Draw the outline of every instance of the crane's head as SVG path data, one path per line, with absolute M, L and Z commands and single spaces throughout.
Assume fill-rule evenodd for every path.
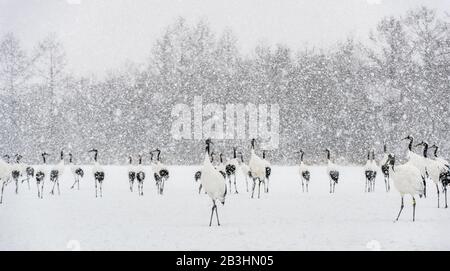
M 153 160 L 153 152 L 151 151 L 149 152 L 151 160 L 152 162 Z
M 404 138 L 402 139 L 405 140 L 413 140 L 413 137 L 410 135 L 409 135 Z
M 89 153 L 94 153 L 94 160 L 96 163 L 98 156 L 98 150 L 93 148 L 93 150 L 92 148 L 89 152 L 88 150 Z
M 45 152 L 44 152 L 41 154 L 44 164 L 46 163 L 46 157 L 50 155 L 49 154 Z
M 438 148 L 440 148 L 435 144 L 434 144 L 429 148 L 434 148 L 435 149 L 434 152 L 434 156 L 437 157 Z

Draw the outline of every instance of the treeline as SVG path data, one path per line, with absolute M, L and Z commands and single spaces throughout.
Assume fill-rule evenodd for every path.
M 79 162 L 88 162 L 87 150 L 93 147 L 100 149 L 100 160 L 105 163 L 125 163 L 127 155 L 142 153 L 157 147 L 163 150 L 162 158 L 168 163 L 189 164 L 200 162 L 204 143 L 197 141 L 176 141 L 170 134 L 172 121 L 171 110 L 178 103 L 192 104 L 194 96 L 202 96 L 205 103 L 229 103 L 280 104 L 280 149 L 269 152 L 269 158 L 276 163 L 294 163 L 299 159 L 294 152 L 302 148 L 308 161 L 324 161 L 324 148 L 329 147 L 342 164 L 364 162 L 366 150 L 374 146 L 380 154 L 383 144 L 387 143 L 390 150 L 403 155 L 405 146 L 399 140 L 409 134 L 440 145 L 444 156 L 450 152 L 449 134 L 450 124 L 450 18 L 423 7 L 410 11 L 402 17 L 387 17 L 381 20 L 369 34 L 369 42 L 364 44 L 350 37 L 329 48 L 307 48 L 293 49 L 283 45 L 259 45 L 247 56 L 239 51 L 236 38 L 230 29 L 215 34 L 204 20 L 190 26 L 182 17 L 165 29 L 149 52 L 150 57 L 145 66 L 129 64 L 99 80 L 93 75 L 89 77 L 75 77 L 68 72 L 64 48 L 55 35 L 50 35 L 29 51 L 25 51 L 14 34 L 8 34 L 0 39 L 0 153 L 21 153 L 29 162 L 37 162 L 42 151 L 52 152 L 54 161 L 60 148 L 72 152 Z M 231 156 L 231 146 L 237 145 L 248 150 L 249 142 L 224 140 L 214 146 Z

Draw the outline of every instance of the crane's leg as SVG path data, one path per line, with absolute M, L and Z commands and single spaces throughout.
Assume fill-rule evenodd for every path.
M 440 193 L 438 184 L 436 182 L 437 194 L 438 204 L 438 208 L 440 208 Z
M 365 192 L 368 192 L 368 180 L 366 177 L 365 186 Z
M 95 193 L 96 199 L 98 197 L 97 192 L 97 180 L 95 180 Z
M 388 192 L 390 192 L 390 177 L 387 178 L 388 186 Z
M 249 177 L 245 176 L 246 187 L 246 191 L 249 192 L 248 185 L 248 178 Z
M 332 193 L 332 185 L 333 181 L 330 177 L 329 181 L 330 189 L 330 193 Z
M 15 180 L 15 194 L 18 194 L 18 178 L 15 178 L 14 182 Z
M 235 194 L 238 194 L 239 193 L 237 189 L 236 179 L 236 175 L 234 173 L 233 176 L 234 180 Z
M 210 222 L 209 224 L 210 228 L 212 224 L 212 220 L 214 212 L 214 211 L 216 207 L 214 200 L 213 201 L 213 205 L 211 211 Z
M 216 218 L 217 220 L 218 226 L 220 226 L 219 218 L 217 205 L 215 205 Z
M 256 179 L 255 178 L 251 178 L 253 179 L 252 191 L 252 195 L 251 198 L 254 198 L 254 192 L 256 185 Z
M 306 192 L 309 193 L 309 180 L 306 180 Z
M 101 198 L 102 196 L 102 182 L 99 182 L 100 196 Z
M 413 199 L 413 223 L 415 220 L 415 215 L 416 201 L 414 197 L 412 197 Z
M 38 198 L 40 198 L 40 187 L 38 182 L 37 185 Z
M 261 181 L 258 177 L 258 182 L 259 180 L 258 185 L 258 200 L 260 197 L 260 193 Z
M 3 194 L 5 185 L 5 181 L 2 181 L 2 186 L 0 200 L 0 204 L 2 204 L 3 200 Z
M 77 190 L 80 190 L 80 178 L 78 175 L 77 180 Z
M 402 194 L 401 199 L 401 207 L 397 217 L 395 221 L 399 221 L 398 220 L 404 207 L 404 199 Z
M 448 208 L 447 201 L 447 187 L 444 187 L 445 199 L 445 208 Z
M 228 176 L 229 184 L 229 190 L 231 194 L 232 189 L 231 176 Z
M 60 195 L 60 191 L 59 180 L 57 180 L 57 183 L 58 195 Z
M 303 178 L 301 179 L 302 183 L 302 192 L 306 192 L 304 190 L 304 182 Z
M 51 194 L 53 195 L 54 194 L 54 190 L 56 182 L 57 181 L 53 181 L 53 185 L 52 189 L 50 193 Z
M 77 176 L 75 176 L 75 179 L 73 185 L 72 184 L 71 188 L 72 190 L 77 182 Z
M 198 188 L 199 195 L 201 193 L 202 185 L 200 182 L 199 189 Z

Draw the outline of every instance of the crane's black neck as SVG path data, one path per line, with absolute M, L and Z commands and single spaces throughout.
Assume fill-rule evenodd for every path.
M 428 144 L 424 142 L 423 145 L 424 146 L 423 151 L 423 155 L 426 159 L 428 157 L 428 153 L 427 155 L 428 151 Z
M 409 151 L 412 151 L 413 143 L 414 139 L 411 137 L 408 138 L 410 142 L 409 143 L 408 147 Z
M 244 154 L 240 153 L 241 162 L 244 163 L 243 155 Z
M 387 146 L 388 145 L 384 144 L 383 149 L 384 153 L 387 153 Z
M 139 165 L 143 164 L 142 163 L 142 156 L 139 156 Z
M 301 157 L 301 162 L 303 162 L 304 152 L 301 152 L 301 156 L 300 159 Z
M 130 155 L 128 159 L 129 160 L 129 164 L 132 164 L 132 157 Z
M 236 159 L 237 158 L 236 147 L 234 147 L 233 150 L 233 158 Z
M 330 161 L 331 155 L 329 150 L 326 150 L 327 154 L 327 160 Z
M 69 153 L 69 163 L 72 163 L 73 161 L 73 157 L 71 153 Z
M 434 155 L 437 159 L 438 155 L 437 154 L 438 150 L 438 146 L 435 145 L 434 148 L 435 148 L 434 153 Z

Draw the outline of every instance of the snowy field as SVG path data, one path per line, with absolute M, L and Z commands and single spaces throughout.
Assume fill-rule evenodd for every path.
M 328 194 L 328 180 L 323 167 L 313 167 L 309 194 L 302 193 L 296 167 L 273 167 L 269 194 L 263 194 L 261 199 L 250 199 L 250 194 L 245 192 L 245 183 L 242 176 L 238 175 L 240 194 L 228 194 L 225 205 L 218 208 L 222 226 L 208 227 L 211 201 L 207 195 L 198 193 L 198 184 L 194 182 L 193 176 L 198 167 L 170 167 L 171 178 L 166 184 L 164 196 L 157 195 L 152 176 L 148 174 L 144 189 L 145 197 L 138 197 L 137 192 L 131 193 L 128 188 L 128 179 L 125 167 L 107 167 L 103 198 L 95 198 L 93 182 L 89 175 L 82 181 L 80 191 L 70 190 L 73 180 L 69 169 L 65 172 L 60 196 L 49 194 L 50 182 L 46 179 L 44 199 L 38 199 L 34 180 L 30 191 L 24 183 L 20 188 L 19 195 L 14 195 L 14 184 L 9 184 L 5 192 L 5 202 L 0 207 L 0 250 L 68 250 L 72 249 L 91 250 L 335 250 L 450 250 L 450 209 L 437 209 L 436 188 L 428 183 L 428 197 L 417 201 L 416 222 L 412 222 L 412 202 L 409 196 L 405 197 L 405 208 L 399 222 L 392 223 L 400 208 L 400 197 L 393 186 L 390 193 L 385 193 L 384 184 L 379 172 L 375 193 L 365 193 L 363 171 L 361 167 L 346 167 L 341 169 L 341 177 L 335 194 Z

